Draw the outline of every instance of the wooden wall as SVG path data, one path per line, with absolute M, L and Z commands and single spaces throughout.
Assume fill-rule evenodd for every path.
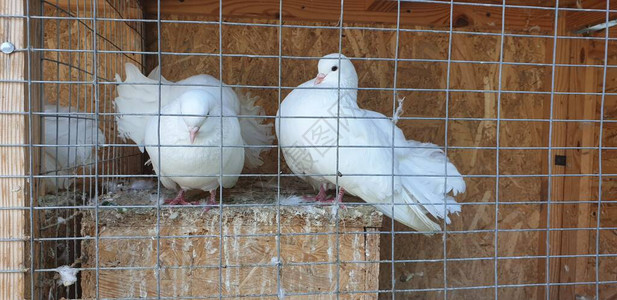
M 415 91 L 399 91 L 397 96 L 405 97 L 403 117 L 446 117 L 446 104 L 450 118 L 478 118 L 482 120 L 448 120 L 447 133 L 445 120 L 400 120 L 399 125 L 410 139 L 458 147 L 484 147 L 484 149 L 448 149 L 448 156 L 464 175 L 478 175 L 466 179 L 468 191 L 457 199 L 464 204 L 462 213 L 454 217 L 446 235 L 425 236 L 411 233 L 402 225 L 394 223 L 396 233 L 393 251 L 390 234 L 382 234 L 381 259 L 407 260 L 395 263 L 393 279 L 390 263 L 381 263 L 380 289 L 391 289 L 394 278 L 396 290 L 437 289 L 445 287 L 462 288 L 447 291 L 449 299 L 493 299 L 496 273 L 499 285 L 540 284 L 546 281 L 546 227 L 557 228 L 595 228 L 597 205 L 589 203 L 554 203 L 561 201 L 597 201 L 598 179 L 590 176 L 552 177 L 550 187 L 547 175 L 550 165 L 552 174 L 598 174 L 598 151 L 581 147 L 598 147 L 600 95 L 554 95 L 553 119 L 592 121 L 568 122 L 552 121 L 552 147 L 579 147 L 578 149 L 552 149 L 552 157 L 548 158 L 549 126 L 551 95 L 532 92 L 550 92 L 552 88 L 552 69 L 550 65 L 503 65 L 500 89 L 522 93 L 449 92 Z M 278 58 L 224 57 L 221 77 L 218 57 L 190 55 L 162 55 L 163 75 L 174 81 L 194 74 L 207 73 L 220 78 L 227 84 L 278 86 Z M 452 62 L 447 86 L 447 62 L 399 62 L 397 88 L 499 90 L 499 65 Z M 503 43 L 503 60 L 507 62 L 549 64 L 553 62 L 564 64 L 603 64 L 604 41 L 558 39 L 557 51 L 553 54 L 553 39 L 538 37 L 506 37 Z M 162 51 L 186 53 L 219 53 L 218 26 L 209 24 L 178 24 L 162 23 L 160 35 Z M 225 25 L 223 29 L 223 53 L 278 55 L 278 32 L 276 27 L 241 26 Z M 282 55 L 321 56 L 338 50 L 338 29 L 284 28 L 282 34 Z M 354 57 L 395 57 L 396 32 L 346 28 L 343 32 L 342 53 Z M 434 33 L 401 32 L 399 39 L 399 58 L 448 59 L 448 34 Z M 499 61 L 501 41 L 499 36 L 453 34 L 451 58 L 456 61 Z M 557 67 L 555 71 L 555 92 L 602 92 L 602 68 L 586 67 Z M 555 257 L 548 262 L 551 282 L 587 282 L 595 280 L 595 258 Z M 550 232 L 550 255 L 595 254 L 595 230 L 571 230 Z M 393 87 L 394 66 L 393 62 L 355 61 L 361 87 Z M 316 61 L 283 59 L 281 86 L 295 86 L 316 76 Z M 359 106 L 391 115 L 393 95 L 390 91 L 360 91 Z M 543 286 L 498 288 L 497 295 L 504 299 L 544 299 L 546 291 Z M 551 299 L 572 299 L 576 296 L 594 298 L 595 285 L 551 287 Z M 277 89 L 250 89 L 270 116 L 275 115 L 279 97 Z M 406 299 L 443 299 L 442 291 L 414 291 L 398 294 Z M 614 258 L 600 258 L 601 280 L 615 280 Z M 158 31 L 154 24 L 146 25 L 146 51 L 157 51 Z M 617 244 L 609 231 L 602 230 L 601 253 L 611 253 Z M 265 167 L 259 172 L 276 175 L 278 154 L 273 150 L 267 155 Z M 604 150 L 603 155 L 604 173 L 615 173 L 614 150 Z M 612 226 L 615 205 L 603 204 L 601 226 Z M 616 118 L 616 96 L 606 96 L 604 109 L 606 118 Z M 553 35 L 553 25 L 531 26 L 519 33 Z M 604 126 L 604 147 L 614 144 L 615 126 L 608 122 Z M 610 199 L 615 181 L 612 177 L 603 177 L 603 199 Z M 217 19 L 207 17 L 164 15 L 163 19 L 213 21 Z M 601 300 L 617 293 L 617 286 L 600 285 Z M 572 35 L 565 14 L 560 18 L 559 35 Z M 615 71 L 609 67 L 606 91 L 615 91 L 617 84 L 611 75 Z M 553 155 L 566 155 L 567 166 L 553 166 Z M 146 57 L 148 71 L 157 64 L 156 54 Z M 271 21 L 239 18 L 232 21 L 277 24 Z M 487 31 L 470 23 L 464 29 L 468 31 Z M 550 188 L 551 194 L 550 219 L 546 202 Z M 614 61 L 617 53 L 609 47 L 609 59 Z M 391 223 L 386 219 L 383 231 L 391 231 Z M 496 123 L 498 108 L 503 121 Z M 284 89 L 280 96 L 283 100 L 289 91 Z M 497 161 L 496 145 L 502 147 Z M 494 262 L 495 255 L 508 258 Z M 487 288 L 463 289 L 475 286 L 488 286 Z M 496 225 L 501 230 L 496 237 L 494 231 Z M 337 25 L 311 22 L 310 25 Z M 507 147 L 529 147 L 525 149 L 507 149 Z M 457 231 L 477 231 L 473 233 L 457 233 Z M 447 258 L 444 275 L 444 251 Z M 496 179 L 497 167 L 502 178 Z M 362 27 L 367 24 L 345 24 Z M 470 261 L 463 258 L 483 258 Z M 551 12 L 544 17 L 554 18 Z M 289 22 L 285 24 L 309 24 Z

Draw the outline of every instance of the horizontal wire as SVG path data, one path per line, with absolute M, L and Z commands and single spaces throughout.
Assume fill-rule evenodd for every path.
M 455 175 L 413 174 L 374 174 L 343 174 L 343 176 L 350 177 L 389 177 L 393 176 L 398 177 L 435 177 L 442 178 L 446 177 L 463 178 L 495 178 L 498 176 L 504 178 L 532 178 L 565 177 L 599 177 L 599 174 L 502 174 L 498 175 L 490 174 L 477 174 Z M 226 177 L 273 177 L 280 176 L 293 178 L 299 175 L 283 173 L 279 174 L 273 173 L 242 173 L 236 174 L 231 173 L 227 174 L 197 175 L 161 175 L 160 177 L 189 177 L 193 178 L 204 177 L 217 177 L 221 176 Z M 157 178 L 159 175 L 127 174 L 99 174 L 98 178 L 116 178 L 120 177 L 129 178 Z M 34 179 L 45 178 L 83 178 L 95 178 L 95 175 L 82 174 L 77 176 L 65 175 L 33 175 Z M 0 174 L 0 179 L 9 178 L 16 179 L 21 178 L 25 179 L 30 177 L 30 175 L 16 175 Z M 324 176 L 341 177 L 341 174 L 319 173 L 306 173 L 302 176 Z M 603 173 L 602 177 L 617 177 L 617 173 Z
M 175 52 L 161 51 L 161 55 L 184 56 L 226 57 L 235 58 L 256 58 L 279 59 L 279 55 L 252 54 L 232 53 L 222 54 L 202 52 Z M 347 57 L 353 61 L 390 62 L 394 61 L 405 62 L 419 62 L 442 63 L 448 63 L 447 59 L 408 58 L 366 57 Z M 44 53 L 48 52 L 73 53 L 93 53 L 96 51 L 89 49 L 72 49 L 50 48 L 32 48 L 31 51 Z M 109 50 L 95 50 L 99 53 L 116 54 L 134 54 L 153 55 L 159 53 L 154 51 Z M 525 62 L 503 61 L 502 65 L 528 66 L 539 67 L 552 67 L 553 63 Z M 449 60 L 453 63 L 466 64 L 497 65 L 501 63 L 498 61 L 476 60 Z M 582 67 L 603 69 L 605 64 L 572 64 L 556 63 L 555 66 L 560 67 Z M 318 61 L 324 57 L 310 56 L 302 56 L 282 55 L 280 59 L 297 60 L 313 60 Z M 605 65 L 609 68 L 617 68 L 617 65 Z M 145 83 L 149 85 L 159 85 L 158 81 L 157 83 Z M 323 89 L 323 87 L 312 87 L 315 89 Z M 178 85 L 176 84 L 165 84 L 161 83 L 161 85 Z M 339 87 L 334 87 L 331 89 L 339 89 Z M 211 85 L 215 88 L 219 85 Z
M 417 259 L 415 260 L 383 260 L 365 261 L 343 260 L 340 261 L 341 264 L 378 264 L 403 263 L 434 263 L 443 262 L 445 259 Z M 163 270 L 188 270 L 211 269 L 219 269 L 219 264 L 209 264 L 207 265 L 193 265 L 189 266 L 183 265 L 168 265 L 159 267 Z M 280 262 L 281 266 L 289 267 L 306 266 L 324 266 L 337 265 L 336 261 L 297 262 L 291 261 L 289 262 Z M 101 266 L 98 270 L 111 271 L 142 270 L 144 271 L 157 269 L 157 266 L 113 266 L 107 267 Z M 223 268 L 273 268 L 277 267 L 278 263 L 247 263 L 243 264 L 224 264 Z M 546 255 L 532 255 L 530 256 L 501 256 L 496 259 L 500 260 L 505 260 L 546 259 Z M 487 261 L 494 260 L 496 257 L 476 257 L 464 258 L 448 257 L 447 261 L 461 262 L 474 261 Z M 550 258 L 583 258 L 596 257 L 596 254 L 579 254 L 575 255 L 551 255 Z M 85 271 L 93 271 L 97 269 L 92 267 L 75 267 L 74 270 Z M 57 272 L 57 269 L 43 269 L 34 270 L 38 273 Z M 605 258 L 617 257 L 617 254 L 600 254 L 599 256 Z M 8 271 L 17 271 L 21 272 L 24 270 L 5 270 Z
M 304 232 L 300 233 L 292 232 L 278 234 L 278 233 L 225 234 L 222 236 L 225 238 L 256 238 L 275 237 L 279 236 L 286 237 L 308 237 L 331 236 L 335 234 L 346 235 L 391 235 L 392 231 L 369 231 L 321 232 Z M 97 237 L 85 236 L 65 237 L 33 238 L 35 242 L 72 241 L 101 240 L 150 240 L 156 237 L 152 235 L 122 235 L 114 236 L 109 235 Z M 503 233 L 535 233 L 558 232 L 583 231 L 594 231 L 599 228 L 594 227 L 588 228 L 551 228 L 547 230 L 546 228 L 513 228 L 515 229 L 499 228 L 497 231 Z M 209 238 L 220 238 L 222 234 L 216 234 L 211 234 L 165 235 L 160 235 L 161 239 L 186 239 Z M 494 234 L 496 229 L 475 229 L 473 230 L 448 230 L 447 234 L 450 236 L 457 235 L 482 234 Z M 444 231 L 396 231 L 396 235 L 415 235 L 438 234 L 443 234 Z M 23 241 L 26 237 L 22 238 L 6 238 L 0 239 L 0 242 L 6 242 Z M 612 232 L 617 230 L 617 227 L 600 227 L 600 231 Z M 192 205 L 193 209 L 200 207 L 197 205 Z M 486 259 L 495 259 L 492 255 Z M 99 206 L 106 209 L 109 206 Z M 538 257 L 546 257 L 546 255 L 542 255 Z M 595 254 L 588 254 L 594 257 Z
M 442 89 L 436 88 L 432 89 L 426 88 L 398 88 L 397 86 L 396 91 L 444 92 L 448 91 L 456 93 L 458 92 L 465 93 L 497 93 L 501 92 L 497 90 L 458 89 Z M 320 88 L 312 87 L 307 87 L 279 86 L 231 84 L 224 84 L 223 87 L 240 88 L 271 89 L 281 89 L 286 90 L 301 89 L 305 89 L 309 90 L 313 89 L 330 90 L 337 90 L 338 88 L 330 88 L 324 87 Z M 93 81 L 78 81 L 42 80 L 10 80 L 2 79 L 0 83 L 46 83 L 69 84 L 75 84 L 92 85 Z M 510 94 L 527 94 L 550 95 L 551 91 L 532 91 L 510 90 L 502 90 L 501 93 Z M 600 96 L 604 93 L 596 92 L 554 92 L 555 95 L 593 95 Z M 154 83 L 128 83 L 106 82 L 98 82 L 99 85 L 120 85 L 124 84 L 139 85 L 158 85 Z M 352 90 L 385 91 L 394 91 L 394 88 L 359 88 Z M 173 84 L 176 86 L 187 86 L 204 87 L 207 85 L 189 84 Z M 613 96 L 617 95 L 617 92 L 612 93 L 606 92 L 605 95 Z M 350 88 L 339 88 L 342 90 L 348 89 Z

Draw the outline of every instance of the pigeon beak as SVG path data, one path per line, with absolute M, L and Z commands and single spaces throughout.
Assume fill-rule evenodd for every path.
M 190 130 L 189 131 L 190 135 L 189 134 L 190 139 L 190 143 L 193 144 L 197 134 L 198 133 L 200 128 L 198 127 L 192 127 L 188 129 Z
M 316 78 L 315 81 L 315 85 L 319 84 L 325 79 L 326 75 L 327 74 L 319 73 Z

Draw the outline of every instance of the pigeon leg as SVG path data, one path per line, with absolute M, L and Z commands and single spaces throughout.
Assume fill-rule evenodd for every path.
M 308 196 L 303 196 L 304 199 L 308 201 L 318 202 L 322 202 L 326 200 L 326 195 L 325 184 L 321 184 L 323 185 L 320 185 L 320 189 L 319 193 L 315 196 L 314 197 Z
M 206 204 L 211 205 L 216 205 L 216 189 L 210 191 L 209 190 L 210 196 Z M 213 207 L 208 206 L 204 208 L 204 212 L 202 213 L 206 213 Z
M 343 203 L 342 201 L 345 191 L 346 190 L 342 187 L 339 187 L 339 192 L 337 197 L 335 198 L 331 198 L 325 199 L 318 202 L 326 203 L 330 203 L 334 204 L 339 203 L 339 206 L 342 208 L 346 209 L 346 206 L 341 203 Z
M 187 202 L 184 197 L 184 190 L 181 189 L 176 197 L 172 199 L 168 199 L 164 201 L 164 204 L 175 205 L 191 205 L 191 203 Z

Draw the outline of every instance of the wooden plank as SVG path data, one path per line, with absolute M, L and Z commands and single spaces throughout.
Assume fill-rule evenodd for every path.
M 586 28 L 590 26 L 601 24 L 606 22 L 606 12 L 584 11 L 560 11 L 560 14 L 564 14 L 567 18 L 567 23 L 566 34 L 571 34 L 579 30 Z M 590 8 L 601 9 L 606 9 L 606 1 L 600 1 L 603 2 Z M 609 15 L 609 21 L 617 19 L 617 13 L 611 12 Z M 611 9 L 615 9 L 615 6 L 611 6 Z
M 374 233 L 378 232 L 378 228 L 370 227 L 365 227 L 366 234 L 365 235 L 365 244 L 364 248 L 365 255 L 364 260 L 368 262 L 376 262 L 380 260 L 380 235 Z M 375 287 L 379 287 L 379 263 L 374 263 L 372 264 L 366 265 L 366 279 L 364 282 L 364 290 L 371 291 Z M 364 299 L 378 299 L 378 294 L 364 294 Z
M 0 239 L 18 239 L 14 241 L 0 241 L 0 271 L 14 270 L 18 271 L 13 273 L 0 273 L 0 299 L 25 299 L 25 269 L 27 265 L 25 254 L 25 242 L 20 240 L 27 237 L 26 229 L 27 221 L 25 211 L 18 209 L 13 210 L 0 210 Z M 0 174 L 4 176 L 17 176 L 13 178 L 9 177 L 0 179 L 0 207 L 5 208 L 26 206 L 27 192 L 27 181 L 20 177 L 26 175 L 29 166 L 27 162 L 27 147 L 15 147 L 0 147 Z M 22 144 L 26 142 L 27 119 L 22 114 L 1 114 L 0 119 L 0 144 Z M 26 112 L 26 85 L 18 82 L 0 82 L 0 112 Z M 20 52 L 9 54 L 0 53 L 0 80 L 26 80 L 27 52 Z M 0 42 L 9 41 L 13 43 L 18 50 L 26 47 L 26 24 L 23 18 L 0 17 Z M 0 1 L 0 15 L 13 15 L 22 16 L 26 14 L 26 1 Z
M 588 258 L 560 258 L 559 282 L 567 283 L 594 280 L 594 268 L 588 264 Z M 589 203 L 577 203 L 573 204 L 561 205 L 563 216 L 562 228 L 584 228 L 595 227 L 595 222 L 592 222 L 592 212 L 596 206 Z M 590 254 L 595 253 L 595 244 L 591 243 L 593 232 L 582 230 L 571 232 L 561 232 L 562 238 L 560 248 L 560 254 L 564 255 L 579 254 Z M 568 122 L 566 124 L 567 139 L 564 147 L 587 147 L 596 146 L 597 128 L 593 123 Z M 567 95 L 567 119 L 597 119 L 596 106 L 599 97 L 586 95 Z M 593 174 L 594 159 L 597 159 L 597 151 L 590 150 L 571 149 L 564 151 L 568 161 L 565 170 L 565 174 Z M 591 177 L 564 177 L 564 199 L 554 199 L 556 200 L 577 201 L 588 201 L 595 200 L 592 191 L 593 181 Z M 590 91 L 596 89 L 600 81 L 598 74 L 602 69 L 590 68 L 571 68 L 570 81 L 568 87 L 569 91 Z M 570 40 L 567 47 L 573 52 L 581 55 L 571 56 L 571 63 L 586 63 L 593 64 L 591 57 L 593 52 L 588 41 Z M 593 298 L 595 290 L 589 290 L 589 286 L 564 285 L 559 287 L 559 299 L 571 298 L 578 294 Z M 586 57 L 582 61 L 581 57 Z
M 550 255 L 560 255 L 562 239 L 561 231 L 554 231 L 552 232 L 543 232 L 539 240 L 539 251 L 540 255 L 546 255 L 547 247 L 545 242 L 548 238 L 550 246 Z M 546 228 L 547 224 L 550 228 L 562 228 L 563 220 L 563 205 L 550 205 L 550 223 L 547 217 L 549 205 L 544 205 L 542 212 L 542 218 L 540 224 L 540 228 Z M 550 189 L 551 195 L 551 202 L 559 201 L 563 199 L 564 193 L 564 176 L 551 177 L 551 184 L 549 187 L 547 178 L 546 190 Z M 551 142 L 552 146 L 560 146 L 566 144 L 567 134 L 567 128 L 565 122 L 554 122 Z M 554 165 L 554 157 L 557 155 L 566 155 L 565 150 L 561 149 L 553 149 L 550 156 L 543 166 L 546 175 L 551 169 L 553 176 L 565 173 L 565 167 Z M 564 119 L 567 115 L 567 103 L 565 97 L 555 97 L 553 107 L 553 119 Z M 560 258 L 551 257 L 549 263 L 549 282 L 559 282 L 560 269 L 561 263 Z M 568 85 L 570 81 L 570 70 L 559 72 L 556 69 L 554 90 L 559 90 Z M 569 47 L 557 47 L 556 53 L 547 53 L 550 59 L 554 54 L 556 57 L 556 61 L 568 60 L 572 53 Z M 549 287 L 551 299 L 558 299 L 559 287 L 553 286 Z M 559 22 L 558 28 L 558 32 L 561 33 L 565 30 L 565 22 Z M 553 40 L 546 40 L 546 49 L 553 49 Z M 538 274 L 545 274 L 545 264 L 540 264 Z M 537 299 L 546 299 L 546 295 L 539 292 Z M 538 278 L 540 282 L 544 282 L 546 277 Z M 548 130 L 545 137 L 548 141 Z M 543 197 L 543 201 L 549 200 Z M 550 106 L 545 108 L 549 110 Z
M 47 4 L 59 7 L 68 11 L 75 12 L 79 9 L 80 15 L 83 14 L 89 15 L 92 10 L 94 1 L 96 1 L 96 8 L 99 16 L 103 14 L 103 11 L 111 5 L 109 1 L 105 0 L 91 0 L 85 1 L 67 0 L 54 0 Z M 122 1 L 123 6 L 115 8 L 114 12 L 118 12 L 122 18 L 129 19 L 138 19 L 142 17 L 143 13 L 138 1 Z
M 566 33 L 572 33 L 584 28 L 606 22 L 606 12 L 573 11 L 562 11 L 559 13 L 567 17 Z M 607 6 L 607 0 L 587 0 L 583 1 L 577 1 L 577 5 L 573 6 L 576 8 L 587 9 L 596 9 L 605 10 Z M 615 10 L 617 7 L 617 1 L 610 0 L 610 9 Z M 609 13 L 609 20 L 613 20 L 617 17 L 617 13 Z
M 285 0 L 283 4 L 282 16 L 284 21 L 338 22 L 340 17 L 340 2 L 325 0 L 304 1 L 300 0 Z M 401 13 L 400 24 L 408 26 L 418 26 L 442 28 L 449 28 L 450 5 L 447 3 L 441 4 L 417 2 L 419 3 L 401 3 Z M 465 27 L 482 28 L 486 30 L 499 31 L 501 26 L 502 7 L 492 7 L 461 5 L 455 5 L 453 20 L 455 28 Z M 279 0 L 264 0 L 260 1 L 242 0 L 230 0 L 223 3 L 223 17 L 228 18 L 244 17 L 279 20 Z M 396 9 L 389 11 L 375 11 L 367 10 L 366 0 L 356 0 L 344 2 L 344 23 L 395 24 L 397 15 Z M 168 15 L 219 16 L 219 0 L 160 0 L 161 14 Z M 547 30 L 552 29 L 552 20 L 549 16 L 553 12 L 546 10 L 531 10 L 513 9 L 508 12 L 507 22 L 507 30 Z M 151 16 L 156 15 L 157 9 L 157 1 L 150 0 L 144 1 L 145 11 Z
M 387 12 L 396 11 L 398 4 L 396 1 L 382 0 L 366 0 L 366 10 L 372 11 Z
M 596 206 L 588 203 L 559 204 L 560 201 L 586 201 L 595 200 L 593 177 L 565 177 L 552 177 L 551 217 L 550 228 L 586 228 L 596 226 L 592 214 Z M 561 92 L 599 92 L 601 81 L 601 69 L 577 67 L 556 67 L 555 90 Z M 594 123 L 574 122 L 553 122 L 553 139 L 552 146 L 557 147 L 588 147 L 597 146 L 597 127 Z M 603 41 L 575 40 L 560 40 L 555 54 L 557 63 L 578 64 L 601 64 L 603 57 Z M 594 160 L 597 160 L 597 151 L 576 149 L 553 149 L 553 155 L 548 163 L 548 167 L 552 166 L 554 175 L 565 174 L 593 174 Z M 593 95 L 559 95 L 554 98 L 553 119 L 586 119 L 593 120 L 598 118 L 596 108 L 600 97 Z M 550 261 L 550 283 L 565 283 L 594 281 L 594 269 L 587 258 L 564 257 L 558 258 L 552 257 Z M 583 230 L 576 231 L 554 231 L 550 233 L 550 255 L 560 255 L 595 254 L 595 245 L 592 241 L 594 232 Z M 595 291 L 592 286 L 578 285 L 563 285 L 550 287 L 550 299 L 573 299 L 576 295 L 588 298 L 594 298 Z M 554 155 L 566 155 L 566 166 L 555 166 L 553 159 Z M 563 35 L 568 34 L 568 22 L 559 22 L 558 34 Z M 545 245 L 541 243 L 540 248 L 544 249 Z M 552 45 L 552 41 L 547 42 Z

